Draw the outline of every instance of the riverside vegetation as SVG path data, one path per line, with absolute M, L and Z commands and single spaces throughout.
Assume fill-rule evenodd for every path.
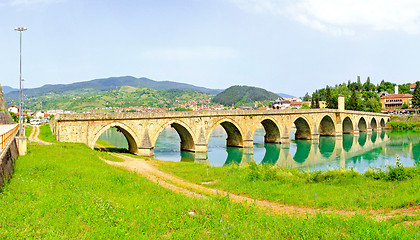
M 108 165 L 100 159 L 98 154 L 109 155 L 92 150 L 83 144 L 65 143 L 56 143 L 52 145 L 43 145 L 28 143 L 28 155 L 19 157 L 16 163 L 13 178 L 2 189 L 0 196 L 0 238 L 5 239 L 37 238 L 48 239 L 166 239 L 170 238 L 177 239 L 294 239 L 352 239 L 356 238 L 371 239 L 387 238 L 396 239 L 416 239 L 420 231 L 417 226 L 397 224 L 417 217 L 405 216 L 399 219 L 384 221 L 376 221 L 365 214 L 343 215 L 332 213 L 320 213 L 305 216 L 268 214 L 253 205 L 231 202 L 228 197 L 210 197 L 206 199 L 189 198 L 165 189 L 160 186 L 135 173 Z M 231 174 L 227 178 L 239 175 L 231 170 L 243 171 L 244 185 L 252 183 L 266 184 L 270 178 L 254 176 L 265 176 L 267 169 L 251 169 L 257 167 L 252 165 L 247 168 L 235 167 L 223 169 L 210 168 L 208 181 L 214 172 L 220 171 L 219 175 Z M 196 164 L 172 163 L 180 168 L 190 169 L 198 178 L 200 173 L 206 177 L 207 166 Z M 404 188 L 415 183 L 409 179 L 399 181 L 397 187 Z M 51 135 L 48 128 L 41 128 L 41 137 L 44 141 Z M 169 168 L 169 163 L 152 162 Z M 303 193 L 296 187 L 295 192 Z M 258 174 L 248 174 L 256 170 Z M 374 180 L 389 183 L 387 180 Z M 308 204 L 302 200 L 302 205 Z M 295 185 L 299 186 L 299 180 Z

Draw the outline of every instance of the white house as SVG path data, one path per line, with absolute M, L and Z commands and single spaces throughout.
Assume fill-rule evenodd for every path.
M 11 105 L 7 110 L 9 111 L 7 112 L 12 112 L 16 114 L 20 113 L 19 112 L 19 108 L 17 106 L 13 105 Z

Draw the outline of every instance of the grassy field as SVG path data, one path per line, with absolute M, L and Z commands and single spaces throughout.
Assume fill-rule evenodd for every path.
M 57 143 L 56 139 L 54 135 L 52 135 L 51 130 L 49 125 L 42 125 L 41 124 L 40 129 L 39 139 L 43 141 L 53 143 Z
M 28 138 L 30 135 L 32 131 L 33 127 L 31 126 L 26 126 L 25 129 L 25 136 Z
M 168 172 L 194 183 L 213 182 L 208 186 L 259 199 L 263 199 L 291 205 L 352 210 L 362 209 L 366 210 L 375 209 L 383 209 L 387 210 L 418 205 L 420 201 L 420 168 L 395 167 L 387 171 L 374 170 L 361 174 L 351 170 L 342 170 L 314 171 L 313 172 L 267 166 L 258 166 L 254 164 L 247 166 L 210 167 L 206 164 L 178 162 L 155 161 L 154 164 L 163 171 Z
M 17 159 L 13 178 L 0 191 L 0 239 L 38 238 L 43 239 L 223 239 L 338 239 L 351 239 L 355 238 L 372 239 L 386 238 L 399 239 L 413 239 L 419 236 L 419 227 L 401 225 L 394 221 L 378 222 L 362 215 L 346 216 L 319 213 L 314 216 L 289 216 L 268 214 L 251 205 L 246 205 L 232 202 L 226 197 L 217 197 L 206 199 L 191 199 L 167 190 L 137 174 L 108 165 L 98 158 L 98 153 L 82 144 L 58 143 L 51 145 L 41 145 L 29 143 L 28 154 Z

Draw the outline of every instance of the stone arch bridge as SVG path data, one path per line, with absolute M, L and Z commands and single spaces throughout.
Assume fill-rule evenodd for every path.
M 308 109 L 306 110 L 238 110 L 216 111 L 168 112 L 149 113 L 63 114 L 56 115 L 50 124 L 57 140 L 63 142 L 75 142 L 84 143 L 93 148 L 100 135 L 113 126 L 117 128 L 125 135 L 128 142 L 130 152 L 136 154 L 144 156 L 153 156 L 155 143 L 160 133 L 169 126 L 175 129 L 179 135 L 181 140 L 180 146 L 181 150 L 196 152 L 207 152 L 207 145 L 212 132 L 219 124 L 224 128 L 227 134 L 226 145 L 245 148 L 253 148 L 253 136 L 255 131 L 260 124 L 264 127 L 266 133 L 264 138 L 266 143 L 290 143 L 289 134 L 292 127 L 296 127 L 295 139 L 319 139 L 319 136 L 340 136 L 344 134 L 357 134 L 361 132 L 368 132 L 383 129 L 389 120 L 389 116 L 384 114 L 333 109 Z

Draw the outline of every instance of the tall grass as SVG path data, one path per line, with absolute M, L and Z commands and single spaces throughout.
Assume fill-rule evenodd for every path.
M 57 141 L 54 135 L 53 136 L 49 125 L 42 125 L 41 124 L 40 129 L 39 139 L 43 141 L 53 143 L 57 143 Z
M 391 126 L 392 129 L 402 130 L 403 129 L 407 129 L 420 130 L 420 122 L 415 122 L 397 121 L 390 121 L 392 122 L 388 122 L 387 125 Z
M 372 169 L 363 174 L 359 173 L 352 169 L 332 169 L 324 171 L 304 171 L 297 169 L 290 169 L 252 163 L 248 166 L 241 166 L 233 165 L 221 168 L 208 166 L 203 164 L 182 162 L 178 163 L 156 161 L 155 163 L 161 170 L 169 172 L 182 178 L 196 183 L 207 182 L 213 182 L 208 186 L 259 199 L 263 199 L 293 205 L 320 208 L 329 208 L 353 210 L 362 209 L 383 209 L 388 210 L 420 204 L 420 169 L 416 167 L 405 167 L 398 165 L 391 167 L 386 171 Z

